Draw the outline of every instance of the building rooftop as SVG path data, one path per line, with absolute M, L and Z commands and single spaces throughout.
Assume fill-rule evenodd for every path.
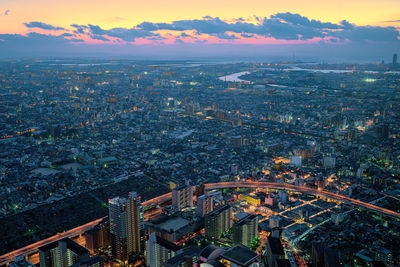
M 190 222 L 187 220 L 181 217 L 171 217 L 166 220 L 162 220 L 159 224 L 155 223 L 155 225 L 160 229 L 166 231 L 170 231 L 175 232 L 189 225 Z
M 184 262 L 186 256 L 187 257 L 194 257 L 199 255 L 201 251 L 199 248 L 193 246 L 186 249 L 181 253 L 166 261 L 164 264 L 165 267 L 172 267 L 179 266 L 180 263 Z
M 231 206 L 229 205 L 225 205 L 221 207 L 217 209 L 216 209 L 213 211 L 205 215 L 208 216 L 214 216 L 218 215 L 223 212 L 231 208 Z
M 235 223 L 235 224 L 240 225 L 244 225 L 251 221 L 252 221 L 257 218 L 257 215 L 253 214 L 248 214 L 248 215 L 242 218 L 236 222 Z
M 175 252 L 181 249 L 182 249 L 182 247 L 177 245 L 162 238 L 158 236 L 156 236 L 157 244 L 159 244 L 159 245 Z
M 224 253 L 222 254 L 222 258 L 226 259 L 237 264 L 242 265 L 247 265 L 251 263 L 257 259 L 258 255 L 247 247 L 243 245 L 239 244 L 229 249 Z
M 36 266 L 24 258 L 24 255 L 20 255 L 16 257 L 15 256 L 15 261 L 12 262 L 8 265 L 11 267 L 32 267 Z

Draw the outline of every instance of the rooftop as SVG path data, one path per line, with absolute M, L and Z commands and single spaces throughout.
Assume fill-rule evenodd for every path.
M 253 262 L 257 259 L 258 255 L 247 247 L 243 245 L 239 244 L 229 249 L 224 253 L 222 254 L 222 258 L 226 259 L 237 264 L 241 265 L 245 265 L 249 264 Z

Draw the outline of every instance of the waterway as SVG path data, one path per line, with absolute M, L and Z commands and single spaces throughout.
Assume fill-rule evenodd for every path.
M 243 80 L 238 77 L 251 73 L 248 71 L 243 71 L 241 72 L 235 73 L 228 75 L 219 77 L 218 79 L 223 81 L 230 82 L 240 82 L 250 84 L 251 82 L 247 80 Z

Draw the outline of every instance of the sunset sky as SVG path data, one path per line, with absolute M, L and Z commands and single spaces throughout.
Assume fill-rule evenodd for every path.
M 116 54 L 115 48 L 122 54 L 135 56 L 142 55 L 161 54 L 169 51 L 173 54 L 189 55 L 193 52 L 213 56 L 225 51 L 248 54 L 248 47 L 254 47 L 254 51 L 263 51 L 264 55 L 294 53 L 305 54 L 312 51 L 318 56 L 325 54 L 330 48 L 335 54 L 344 56 L 356 53 L 360 58 L 364 53 L 377 58 L 388 56 L 382 52 L 382 48 L 394 52 L 400 48 L 400 0 L 308 0 L 304 1 L 292 0 L 269 1 L 263 0 L 190 0 L 149 0 L 143 1 L 127 0 L 0 0 L 0 56 L 47 56 L 83 54 L 87 53 Z

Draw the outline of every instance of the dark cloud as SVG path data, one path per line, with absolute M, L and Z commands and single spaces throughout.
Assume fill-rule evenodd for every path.
M 220 33 L 214 35 L 216 36 L 216 37 L 220 39 L 224 39 L 228 40 L 239 39 L 239 38 L 232 34 Z
M 122 28 L 114 28 L 109 30 L 105 30 L 98 26 L 89 24 L 88 26 L 89 28 L 89 32 L 98 39 L 102 37 L 99 36 L 105 36 L 118 38 L 125 41 L 130 42 L 136 41 L 134 40 L 138 38 L 154 37 L 158 37 L 159 35 L 147 30 L 131 28 L 132 29 Z
M 355 26 L 347 21 L 346 20 L 342 20 L 340 23 L 342 29 L 354 29 Z
M 0 56 L 4 56 L 8 57 L 13 56 L 21 56 L 40 55 L 45 56 L 49 54 L 57 52 L 57 54 L 62 55 L 62 51 L 67 49 L 71 49 L 71 43 L 83 43 L 83 40 L 74 38 L 70 39 L 66 39 L 63 35 L 58 36 L 42 34 L 31 32 L 26 35 L 26 36 L 18 34 L 0 34 Z
M 84 34 L 86 29 L 88 29 L 88 26 L 84 25 L 71 24 L 70 26 L 75 28 L 77 29 L 73 32 L 79 34 Z
M 107 38 L 102 35 L 90 34 L 92 35 L 89 35 L 92 39 L 97 40 L 105 41 L 106 42 L 110 41 L 111 40 Z
M 289 12 L 285 13 L 278 13 L 274 15 L 271 16 L 271 18 L 274 18 L 282 20 L 286 22 L 286 23 L 290 23 L 296 25 L 301 25 L 307 27 L 317 28 L 320 29 L 324 28 L 333 29 L 337 29 L 341 26 L 334 24 L 330 23 L 326 23 L 315 20 L 310 20 L 306 17 L 302 16 L 298 14 L 293 14 Z
M 254 34 L 242 33 L 241 36 L 245 38 L 250 38 L 254 37 Z
M 71 37 L 76 36 L 70 33 L 64 33 L 58 36 L 63 37 Z
M 48 24 L 42 22 L 34 21 L 33 22 L 25 23 L 24 24 L 26 27 L 31 28 L 38 28 L 46 30 L 65 30 L 65 28 L 59 27 L 58 27 Z
M 396 28 L 392 27 L 385 27 L 363 26 L 359 26 L 349 29 L 345 29 L 341 31 L 332 33 L 331 35 L 337 37 L 341 39 L 347 39 L 353 41 L 359 42 L 364 41 L 387 42 L 399 42 L 400 46 L 400 41 L 398 38 L 400 35 Z
M 231 35 L 226 35 L 226 32 L 240 33 L 244 37 L 252 35 L 257 35 L 279 39 L 288 40 L 306 40 L 315 38 L 334 37 L 342 40 L 359 41 L 363 40 L 378 41 L 390 41 L 397 40 L 399 33 L 395 28 L 391 27 L 356 26 L 344 20 L 337 24 L 310 19 L 300 15 L 287 12 L 288 13 L 278 13 L 273 15 L 269 18 L 257 18 L 258 24 L 247 23 L 243 19 L 239 18 L 233 23 L 226 22 L 217 17 L 206 16 L 199 20 L 181 20 L 170 23 L 158 23 L 144 22 L 138 25 L 137 28 L 147 31 L 167 30 L 182 31 L 194 31 L 198 34 L 208 34 L 225 39 L 229 38 L 234 39 Z

